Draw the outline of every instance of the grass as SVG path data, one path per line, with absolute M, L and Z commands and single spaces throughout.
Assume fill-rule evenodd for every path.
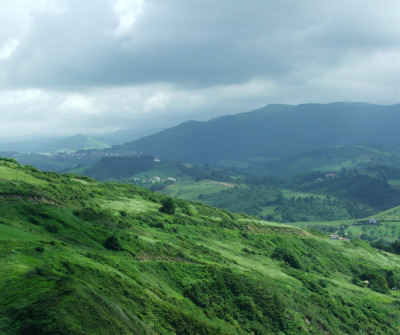
M 142 200 L 139 196 L 135 198 L 122 198 L 118 200 L 107 200 L 102 203 L 102 208 L 108 208 L 112 209 L 116 211 L 124 211 L 128 213 L 142 212 L 151 211 L 156 211 L 160 207 L 159 205 Z
M 354 225 L 345 230 L 347 233 L 351 233 L 352 238 L 360 238 L 361 234 L 365 234 L 369 236 L 373 236 L 377 239 L 381 238 L 385 240 L 392 241 L 398 239 L 400 236 L 400 226 L 398 222 L 382 222 L 380 226 L 364 225 Z
M 400 187 L 400 180 L 393 179 L 389 179 L 388 182 L 391 186 L 398 188 Z
M 0 240 L 6 241 L 13 240 L 21 240 L 30 241 L 39 240 L 38 236 L 33 235 L 27 232 L 8 226 L 4 224 L 0 224 Z
M 386 211 L 381 212 L 376 215 L 376 218 L 380 220 L 391 221 L 396 222 L 400 222 L 400 206 L 396 206 L 396 207 L 390 209 Z
M 307 198 L 312 197 L 324 199 L 327 197 L 324 195 L 316 194 L 314 193 L 304 192 L 293 190 L 285 189 L 281 189 L 283 196 L 287 199 L 289 199 L 293 197 L 296 198 Z
M 291 224 L 301 228 L 308 228 L 317 226 L 330 227 L 335 227 L 339 228 L 343 226 L 353 225 L 355 223 L 359 222 L 359 220 L 339 220 L 335 221 L 315 222 L 297 222 L 291 223 Z
M 0 280 L 0 334 L 22 334 L 166 334 L 318 334 L 326 332 L 332 334 L 397 334 L 400 321 L 398 292 L 387 291 L 383 293 L 360 285 L 362 275 L 370 271 L 386 283 L 383 276 L 391 272 L 400 284 L 399 256 L 383 253 L 361 243 L 334 241 L 323 235 L 314 235 L 297 227 L 268 222 L 252 217 L 234 214 L 198 203 L 175 200 L 176 210 L 172 215 L 159 212 L 163 195 L 128 185 L 96 182 L 82 177 L 37 172 L 18 166 L 8 166 L 4 175 L 12 176 L 16 168 L 22 168 L 32 182 L 14 181 L 6 186 L 0 184 L 0 194 L 7 192 L 0 205 L 0 266 L 2 273 Z M 113 235 L 121 246 L 119 251 L 107 249 L 103 241 Z M 12 198 L 12 190 L 25 195 Z M 43 195 L 40 199 L 33 197 L 31 193 Z M 41 199 L 55 199 L 54 204 Z
M 193 200 L 197 199 L 203 195 L 211 194 L 221 192 L 219 191 L 230 189 L 232 185 L 226 183 L 204 180 L 197 182 L 190 180 L 185 181 L 179 181 L 173 184 L 166 187 L 163 191 L 163 193 L 172 196 L 183 199 L 189 200 Z
M 20 169 L 11 169 L 4 166 L 0 166 L 0 182 L 3 181 L 14 181 L 18 182 L 20 181 L 31 184 L 36 185 L 43 185 L 46 183 L 41 180 L 39 180 L 28 173 Z

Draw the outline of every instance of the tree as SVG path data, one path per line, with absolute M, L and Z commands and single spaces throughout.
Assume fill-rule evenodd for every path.
M 161 212 L 169 214 L 174 214 L 176 206 L 173 200 L 173 199 L 168 197 L 168 198 L 163 199 L 161 202 L 162 206 L 160 209 Z

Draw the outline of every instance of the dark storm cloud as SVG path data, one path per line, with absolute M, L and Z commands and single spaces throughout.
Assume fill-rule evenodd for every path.
M 153 82 L 166 82 L 199 86 L 226 84 L 246 81 L 255 77 L 265 77 L 280 81 L 306 66 L 317 67 L 336 66 L 346 59 L 347 55 L 359 49 L 392 48 L 399 43 L 398 29 L 393 29 L 392 13 L 384 12 L 385 6 L 393 2 L 372 2 L 371 8 L 366 10 L 364 1 L 344 1 L 333 4 L 327 1 L 195 1 L 144 1 L 135 23 L 123 34 L 113 34 L 118 24 L 118 17 L 112 9 L 113 2 L 101 0 L 60 2 L 67 8 L 59 13 L 39 13 L 34 16 L 30 31 L 21 41 L 15 52 L 7 62 L 2 62 L 3 85 L 18 87 L 35 87 L 58 88 L 68 87 L 128 85 Z

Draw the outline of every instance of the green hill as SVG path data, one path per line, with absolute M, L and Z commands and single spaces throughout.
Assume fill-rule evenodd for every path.
M 360 169 L 366 168 L 370 166 L 383 165 L 388 165 L 400 167 L 400 152 L 397 148 L 381 145 L 369 143 L 364 144 L 344 145 L 334 147 L 314 149 L 305 153 L 287 158 L 273 160 L 258 164 L 253 164 L 252 171 L 256 174 L 280 176 L 280 177 L 289 176 L 304 172 L 315 171 L 337 172 L 343 169 L 355 168 Z
M 162 190 L 163 193 L 188 200 L 195 200 L 234 212 L 250 214 L 269 221 L 288 222 L 312 222 L 361 219 L 392 208 L 400 203 L 400 192 L 398 186 L 400 182 L 400 170 L 393 167 L 380 165 L 363 169 L 344 169 L 337 173 L 329 173 L 321 171 L 314 171 L 297 175 L 293 177 L 280 179 L 271 177 L 233 176 L 228 174 L 222 179 L 210 180 L 210 178 L 180 180 Z
M 270 105 L 252 112 L 221 117 L 204 122 L 190 121 L 158 133 L 115 148 L 115 150 L 131 150 L 142 151 L 147 154 L 151 154 L 164 160 L 175 160 L 194 163 L 209 163 L 239 167 L 243 170 L 263 162 L 279 158 L 286 158 L 319 148 L 370 142 L 393 146 L 400 144 L 400 140 L 396 126 L 400 121 L 400 105 L 384 106 L 356 103 L 333 103 L 332 104 Z
M 53 154 L 63 152 L 73 152 L 81 150 L 101 149 L 110 148 L 111 146 L 104 142 L 93 137 L 88 136 L 80 134 L 68 137 L 54 142 L 42 148 L 41 148 L 40 152 L 45 153 L 49 153 Z
M 60 159 L 56 159 L 55 156 L 38 154 L 34 153 L 30 154 L 23 154 L 15 152 L 0 152 L 0 156 L 15 159 L 21 164 L 26 165 L 30 165 L 34 166 L 39 169 L 43 170 L 52 171 L 62 171 L 67 169 L 71 166 L 70 162 Z
M 399 256 L 376 250 L 361 242 L 332 241 L 322 234 L 314 235 L 298 228 L 261 221 L 248 216 L 234 214 L 199 203 L 173 199 L 171 215 L 161 210 L 171 198 L 130 185 L 97 182 L 87 177 L 41 172 L 31 167 L 24 167 L 4 158 L 0 163 L 0 267 L 0 334 L 79 334 L 365 334 L 398 334 L 400 323 L 400 297 L 393 287 L 400 287 Z
M 84 153 L 110 148 L 110 145 L 95 138 L 79 134 L 74 136 L 56 140 L 55 139 L 43 140 L 34 140 L 30 142 L 6 143 L 0 144 L 0 155 L 4 157 L 12 158 L 16 159 L 19 163 L 31 165 L 41 170 L 54 171 L 64 171 L 80 165 L 93 163 L 93 161 L 98 161 L 100 157 L 84 157 L 77 151 L 88 150 Z M 2 148 L 7 151 L 1 151 Z

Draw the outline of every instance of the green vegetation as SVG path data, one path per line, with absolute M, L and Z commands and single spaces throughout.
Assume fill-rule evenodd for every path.
M 161 205 L 160 211 L 167 214 L 174 214 L 176 207 L 174 200 L 171 198 L 166 198 L 160 201 L 162 206 Z
M 332 241 L 320 233 L 314 235 L 298 228 L 263 221 L 244 215 L 234 214 L 199 203 L 174 199 L 174 213 L 164 213 L 160 210 L 170 198 L 132 185 L 97 182 L 89 177 L 42 172 L 30 167 L 23 167 L 10 160 L 0 160 L 1 169 L 0 192 L 0 269 L 0 333 L 7 334 L 194 334 L 397 334 L 400 326 L 399 297 L 393 287 L 400 287 L 399 256 L 379 251 L 362 242 Z
M 218 193 L 221 191 L 229 189 L 234 186 L 231 184 L 217 181 L 209 180 L 201 180 L 196 182 L 192 179 L 184 179 L 170 185 L 166 187 L 162 190 L 162 193 L 183 199 L 190 200 L 195 200 L 199 199 L 201 201 L 204 196 L 211 194 Z M 217 203 L 213 205 L 218 207 Z
M 400 203 L 400 191 L 393 185 L 393 181 L 400 177 L 400 170 L 387 166 L 376 166 L 361 170 L 356 169 L 342 170 L 338 173 L 330 173 L 315 171 L 297 175 L 291 178 L 279 179 L 268 177 L 256 177 L 240 175 L 232 171 L 214 169 L 207 166 L 192 165 L 179 163 L 156 162 L 151 169 L 128 178 L 112 179 L 135 184 L 179 198 L 189 200 L 195 200 L 234 212 L 254 215 L 267 220 L 286 223 L 291 222 L 319 222 L 323 221 L 352 220 L 373 216 L 377 213 L 392 207 Z M 365 238 L 365 234 L 349 230 L 350 235 Z M 392 235 L 381 235 L 377 232 L 376 238 L 396 237 Z M 128 171 L 133 171 L 133 166 L 124 168 Z M 177 179 L 166 177 L 171 175 Z
M 163 192 L 182 198 L 200 201 L 210 205 L 226 209 L 235 212 L 240 212 L 256 216 L 270 221 L 287 222 L 307 221 L 311 222 L 345 220 L 365 218 L 390 208 L 400 203 L 400 191 L 390 185 L 389 181 L 400 175 L 400 170 L 385 166 L 377 166 L 362 170 L 353 169 L 343 170 L 339 173 L 329 173 L 317 171 L 297 175 L 291 178 L 283 179 L 277 179 L 269 177 L 241 177 L 237 180 L 241 183 L 218 192 L 216 189 L 209 188 L 202 192 L 201 187 L 206 181 L 199 182 L 191 181 L 179 182 L 166 188 Z M 229 185 L 226 183 L 213 182 L 220 185 Z M 398 218 L 398 212 L 393 215 Z
M 400 151 L 396 148 L 373 143 L 364 144 L 344 145 L 314 149 L 288 158 L 278 159 L 268 161 L 257 168 L 265 174 L 284 177 L 291 176 L 301 173 L 313 171 L 339 172 L 343 169 L 364 169 L 372 166 L 384 164 L 394 166 L 400 166 Z

